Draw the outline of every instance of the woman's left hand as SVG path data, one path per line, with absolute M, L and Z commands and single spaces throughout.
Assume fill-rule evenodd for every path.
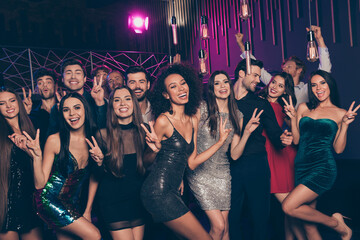
M 259 113 L 257 113 L 258 108 L 255 108 L 252 116 L 245 127 L 244 132 L 248 132 L 250 134 L 254 131 L 255 131 L 258 126 L 259 126 L 260 122 L 260 116 L 263 112 L 264 110 L 259 111 Z
M 348 110 L 343 117 L 342 122 L 343 123 L 347 125 L 348 125 L 354 121 L 355 120 L 355 116 L 358 114 L 356 113 L 359 108 L 360 108 L 360 104 L 354 109 L 353 110 L 355 103 L 355 101 L 353 101 Z

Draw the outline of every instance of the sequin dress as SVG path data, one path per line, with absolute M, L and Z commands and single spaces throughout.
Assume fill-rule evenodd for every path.
M 233 137 L 234 131 L 231 131 L 228 137 L 221 148 L 212 156 L 206 161 L 200 165 L 194 170 L 187 168 L 186 174 L 189 186 L 198 203 L 203 210 L 230 210 L 231 194 L 231 180 L 229 159 L 227 155 L 228 149 Z M 205 151 L 217 142 L 219 138 L 219 131 L 216 135 L 216 138 L 212 138 L 210 131 L 207 104 L 203 101 L 200 106 L 200 111 L 201 115 L 199 123 L 197 139 L 197 150 L 198 154 Z M 216 129 L 219 129 L 220 119 L 221 116 L 224 122 L 227 118 L 226 128 L 230 128 L 234 129 L 229 118 L 229 113 L 219 113 L 217 120 L 218 125 Z M 241 112 L 237 111 L 238 122 L 243 116 Z
M 15 145 L 12 150 L 9 173 L 9 183 L 7 201 L 7 213 L 5 217 L 1 232 L 14 231 L 20 233 L 20 234 L 29 232 L 32 229 L 41 225 L 41 221 L 36 215 L 35 211 L 32 204 L 33 203 L 32 198 L 34 190 L 35 191 L 33 175 L 33 171 L 31 167 L 31 159 L 26 153 L 17 147 Z
M 79 169 L 77 161 L 69 151 L 68 166 L 68 176 L 64 177 L 61 173 L 59 167 L 58 154 L 55 157 L 53 168 L 48 181 L 43 189 L 37 190 L 35 194 L 35 202 L 38 215 L 52 228 L 60 228 L 69 225 L 82 216 L 82 213 L 79 212 L 80 206 L 79 198 L 84 182 L 88 181 L 89 175 L 88 167 L 81 169 Z
M 189 210 L 182 200 L 178 189 L 184 176 L 185 168 L 187 167 L 188 159 L 194 149 L 193 136 L 190 143 L 186 142 L 182 135 L 174 128 L 172 136 L 165 140 L 161 141 L 162 146 L 156 158 L 151 171 L 145 180 L 141 190 L 141 198 L 145 208 L 152 216 L 155 222 L 167 222 L 178 218 L 186 214 Z
M 338 128 L 338 126 L 336 122 L 330 119 L 313 119 L 309 117 L 301 117 L 299 124 L 300 136 L 298 152 L 295 159 L 295 185 L 303 184 L 304 185 L 319 195 L 331 189 L 336 179 L 337 171 L 336 163 L 332 153 L 332 147 Z

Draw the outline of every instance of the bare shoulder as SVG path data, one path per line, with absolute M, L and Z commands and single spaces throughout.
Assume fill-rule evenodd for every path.
M 162 114 L 156 119 L 155 124 L 155 126 L 158 127 L 165 128 L 163 127 L 168 127 L 170 123 L 170 121 L 166 115 Z
M 45 150 L 43 151 L 49 151 L 54 153 L 58 153 L 60 150 L 60 137 L 59 133 L 55 133 L 55 134 L 50 135 L 47 139 L 45 146 Z

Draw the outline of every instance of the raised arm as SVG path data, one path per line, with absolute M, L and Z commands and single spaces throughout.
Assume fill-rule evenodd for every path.
M 291 96 L 289 96 L 289 102 L 287 102 L 285 98 L 282 98 L 285 104 L 284 109 L 285 112 L 290 119 L 290 125 L 291 131 L 293 135 L 293 142 L 296 146 L 299 142 L 300 136 L 298 123 L 301 117 L 302 117 L 302 113 L 307 109 L 307 107 L 305 103 L 299 105 L 299 107 L 297 111 L 294 108 Z
M 241 138 L 238 134 L 234 134 L 234 136 L 231 145 L 230 154 L 232 159 L 235 160 L 239 159 L 243 152 L 245 148 L 248 139 L 253 131 L 259 126 L 260 122 L 260 115 L 262 114 L 263 110 L 261 110 L 258 114 L 257 112 L 257 108 L 256 108 L 253 113 L 252 118 L 248 121 Z M 240 123 L 240 129 L 242 129 L 243 123 L 243 118 L 241 118 Z
M 354 110 L 355 100 L 351 105 L 347 112 L 343 111 L 344 112 L 345 112 L 340 123 L 340 125 L 334 141 L 333 145 L 335 152 L 339 154 L 343 152 L 345 148 L 347 140 L 347 132 L 349 124 L 351 123 L 355 120 L 355 116 L 357 115 L 356 111 L 360 108 L 359 104 Z
M 219 133 L 219 140 L 209 148 L 203 152 L 199 154 L 197 154 L 197 139 L 198 123 L 198 119 L 193 117 L 194 121 L 194 150 L 193 152 L 188 159 L 188 164 L 189 168 L 193 170 L 201 164 L 207 160 L 220 149 L 226 140 L 231 130 L 232 129 L 226 129 L 226 127 L 227 118 L 224 122 L 222 118 L 220 118 Z

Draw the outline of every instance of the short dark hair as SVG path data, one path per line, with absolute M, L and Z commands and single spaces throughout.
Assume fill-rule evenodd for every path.
M 139 72 L 143 72 L 145 74 L 147 82 L 151 82 L 151 77 L 148 71 L 142 66 L 134 65 L 136 66 L 131 66 L 126 70 L 125 75 L 125 83 L 127 83 L 128 79 L 128 74 L 138 73 Z
M 243 60 L 239 62 L 236 68 L 234 73 L 235 79 L 235 81 L 237 81 L 239 77 L 239 71 L 242 70 L 245 72 L 246 72 L 246 59 L 243 59 Z M 259 60 L 251 59 L 251 60 L 250 64 L 256 66 L 258 66 L 260 69 L 263 68 L 263 62 Z
M 42 67 L 35 71 L 35 72 L 33 76 L 36 82 L 38 81 L 38 79 L 44 76 L 48 76 L 52 77 L 52 78 L 55 84 L 56 83 L 57 83 L 58 78 L 58 74 L 55 70 L 46 68 L 44 67 Z
M 200 104 L 202 97 L 202 88 L 201 81 L 198 77 L 198 75 L 195 71 L 191 66 L 187 66 L 183 64 L 174 64 L 165 67 L 161 70 L 156 81 L 153 86 L 151 90 L 150 96 L 150 100 L 152 111 L 156 119 L 161 113 L 164 113 L 171 109 L 171 102 L 162 95 L 166 92 L 165 80 L 168 76 L 174 74 L 178 74 L 182 76 L 186 82 L 189 87 L 189 98 L 188 103 L 185 104 L 185 114 L 189 116 L 195 115 Z
M 318 99 L 314 94 L 312 90 L 311 81 L 312 78 L 316 75 L 322 76 L 321 77 L 325 80 L 329 87 L 330 91 L 330 99 L 331 103 L 338 107 L 340 107 L 340 100 L 337 85 L 335 80 L 330 73 L 327 72 L 322 70 L 318 70 L 311 73 L 308 84 L 308 91 L 309 101 L 307 105 L 310 110 L 315 109 L 321 103 Z
M 112 71 L 112 69 L 105 65 L 100 65 L 96 67 L 92 70 L 91 74 L 91 78 L 94 78 L 98 72 L 98 71 L 102 70 L 108 74 Z
M 85 78 L 87 74 L 86 75 L 86 70 L 84 64 L 78 59 L 70 58 L 68 59 L 63 60 L 61 65 L 60 72 L 61 70 L 61 75 L 65 74 L 64 73 L 65 68 L 70 65 L 78 65 L 82 68 L 84 75 Z
M 302 69 L 301 74 L 300 72 L 299 80 L 302 80 L 304 77 L 306 71 L 306 67 L 304 62 L 299 58 L 296 56 L 290 56 L 289 58 L 284 61 L 282 65 L 283 65 L 287 62 L 289 61 L 293 61 L 296 65 L 296 68 L 299 69 L 299 68 Z

